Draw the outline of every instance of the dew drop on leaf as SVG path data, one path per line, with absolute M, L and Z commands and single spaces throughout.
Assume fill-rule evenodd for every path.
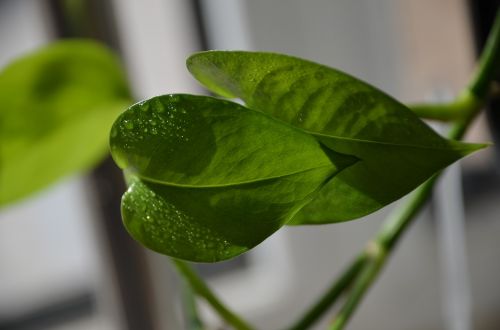
M 134 128 L 134 125 L 132 121 L 128 120 L 124 120 L 123 123 L 126 129 L 131 130 Z
M 171 255 L 184 251 L 190 254 L 183 256 L 189 259 L 196 258 L 191 254 L 207 254 L 214 260 L 224 259 L 231 244 L 223 238 L 216 232 L 209 228 L 196 223 L 190 215 L 156 193 L 142 182 L 136 180 L 124 196 L 122 203 L 124 214 L 125 223 L 128 228 L 142 228 L 138 231 L 132 230 L 133 236 L 154 250 Z M 190 246 L 189 250 L 185 248 L 187 242 Z M 139 235 L 135 237 L 134 232 Z M 137 196 L 141 196 L 138 200 Z

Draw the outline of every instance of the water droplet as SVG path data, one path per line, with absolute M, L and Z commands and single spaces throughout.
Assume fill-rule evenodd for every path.
M 298 115 L 298 121 L 299 123 L 303 123 L 304 119 L 303 117 L 303 113 L 301 111 Z
M 124 120 L 124 122 L 123 123 L 126 129 L 130 130 L 134 128 L 134 125 L 132 121 L 128 120 Z
M 156 106 L 155 108 L 154 106 L 154 111 L 158 113 L 161 113 L 165 111 L 166 110 L 162 107 L 164 106 Z

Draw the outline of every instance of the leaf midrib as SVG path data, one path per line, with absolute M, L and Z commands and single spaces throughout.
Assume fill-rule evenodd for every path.
M 216 185 L 203 185 L 183 184 L 164 181 L 159 180 L 142 175 L 132 170 L 132 174 L 140 179 L 151 183 L 164 185 L 166 186 L 184 188 L 201 189 L 220 188 L 224 188 L 257 183 L 273 180 L 284 178 L 295 175 L 300 174 L 307 172 L 329 167 L 332 169 L 330 174 L 326 177 L 331 177 L 334 173 L 341 171 L 343 169 L 337 169 L 331 165 L 323 165 L 285 174 L 268 177 L 260 179 L 249 180 L 245 181 L 228 183 Z
M 435 150 L 441 150 L 445 151 L 454 150 L 463 150 L 468 148 L 453 148 L 455 147 L 452 143 L 445 146 L 440 147 L 436 146 L 429 146 L 400 143 L 395 143 L 380 141 L 362 139 L 345 137 L 333 135 L 327 135 L 315 132 L 312 132 L 305 130 L 304 131 L 314 136 L 322 137 L 327 138 L 331 138 L 355 142 L 371 144 L 377 144 L 391 146 L 400 147 L 404 147 L 420 149 Z M 476 144 L 471 144 L 474 145 Z M 458 146 L 460 145 L 455 145 Z
M 371 144 L 375 144 L 391 146 L 414 148 L 418 149 L 435 150 L 441 150 L 446 151 L 451 149 L 456 150 L 463 150 L 467 148 L 454 148 L 454 145 L 449 143 L 447 145 L 440 147 L 401 143 L 396 143 L 373 140 L 370 140 L 355 138 L 333 135 L 329 135 L 325 134 L 315 131 L 311 131 L 295 125 L 276 117 L 269 113 L 249 106 L 245 100 L 239 98 L 245 102 L 245 106 L 248 110 L 253 111 L 259 113 L 276 122 L 278 122 L 298 131 L 317 137 L 330 138 L 354 142 Z M 447 141 L 437 133 L 430 128 L 428 133 L 435 134 L 437 138 Z

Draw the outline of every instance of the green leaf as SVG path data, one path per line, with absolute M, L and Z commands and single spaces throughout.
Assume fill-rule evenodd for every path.
M 229 98 L 241 98 L 249 108 L 263 112 L 313 135 L 322 143 L 337 152 L 356 156 L 361 160 L 334 178 L 325 185 L 315 199 L 298 213 L 293 222 L 299 224 L 329 223 L 349 220 L 371 213 L 408 193 L 436 172 L 469 153 L 484 146 L 447 141 L 437 134 L 403 105 L 370 85 L 337 70 L 297 58 L 275 53 L 213 51 L 194 54 L 187 61 L 188 69 L 201 83 L 214 92 Z
M 112 128 L 110 142 L 113 157 L 119 166 L 127 170 L 130 186 L 122 201 L 122 215 L 126 228 L 133 237 L 146 246 L 160 253 L 191 261 L 212 262 L 231 258 L 255 246 L 282 226 L 305 204 L 313 198 L 315 192 L 340 170 L 357 161 L 353 157 L 341 155 L 324 147 L 313 137 L 263 114 L 231 102 L 203 96 L 181 95 L 164 95 L 133 105 L 119 117 Z
M 107 154 L 108 133 L 114 119 L 131 100 L 123 70 L 116 56 L 99 44 L 89 41 L 75 40 L 55 43 L 16 60 L 0 72 L 0 138 L 1 142 L 0 155 L 0 205 L 4 205 L 18 200 L 50 184 L 64 176 L 93 166 Z

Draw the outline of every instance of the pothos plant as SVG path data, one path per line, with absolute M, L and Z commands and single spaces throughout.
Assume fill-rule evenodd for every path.
M 254 328 L 226 307 L 184 261 L 215 262 L 235 257 L 253 248 L 283 226 L 322 225 L 356 219 L 373 212 L 413 191 L 405 203 L 390 217 L 376 236 L 315 304 L 289 328 L 306 330 L 342 297 L 342 306 L 329 329 L 343 329 L 403 233 L 426 200 L 440 171 L 457 160 L 486 145 L 458 142 L 481 108 L 494 94 L 493 84 L 500 65 L 500 19 L 498 15 L 472 81 L 453 102 L 445 104 L 406 106 L 372 86 L 340 71 L 302 59 L 276 53 L 229 51 L 212 51 L 193 54 L 187 61 L 187 67 L 196 79 L 219 97 L 178 94 L 159 96 L 134 104 L 118 116 L 122 107 L 132 100 L 123 72 L 113 54 L 91 41 L 63 41 L 13 63 L 0 74 L 0 102 L 2 106 L 2 181 L 0 204 L 14 201 L 70 172 L 90 166 L 105 153 L 106 129 L 118 115 L 111 129 L 110 144 L 112 156 L 124 172 L 129 187 L 122 199 L 123 222 L 132 237 L 148 248 L 169 256 L 196 294 L 204 298 L 227 323 L 238 329 Z M 446 139 L 438 135 L 418 116 L 455 122 Z M 201 328 L 202 324 L 193 307 L 191 327 Z M 27 170 L 35 163 L 44 170 L 44 174 Z M 60 150 L 69 150 L 70 155 L 59 156 Z M 227 99 L 241 99 L 243 105 Z

